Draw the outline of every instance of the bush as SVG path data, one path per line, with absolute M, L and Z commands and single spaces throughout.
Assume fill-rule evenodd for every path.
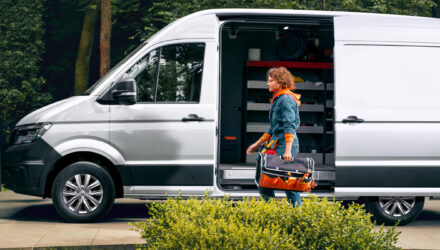
M 297 208 L 293 208 L 286 201 L 272 200 L 268 202 L 247 198 L 242 201 L 234 202 L 227 198 L 221 199 L 213 199 L 208 196 L 201 200 L 193 198 L 187 200 L 179 199 L 169 199 L 163 203 L 153 203 L 149 209 L 150 218 L 143 222 L 134 223 L 146 243 L 142 248 L 149 249 L 204 249 L 208 248 L 219 249 L 397 249 L 396 244 L 399 233 L 395 227 L 387 228 L 382 227 L 376 228 L 371 219 L 371 215 L 365 212 L 361 205 L 353 204 L 345 208 L 338 202 L 330 202 L 326 199 L 321 199 L 314 197 L 304 199 L 303 205 Z

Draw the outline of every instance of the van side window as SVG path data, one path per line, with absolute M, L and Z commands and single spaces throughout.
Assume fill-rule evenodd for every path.
M 205 46 L 203 43 L 189 43 L 185 44 L 178 44 L 162 46 L 159 65 L 159 76 L 156 97 L 156 102 L 165 102 L 170 103 L 181 102 L 198 103 L 200 99 L 200 94 L 202 78 Z
M 154 88 L 155 78 L 157 70 L 157 65 L 159 54 L 159 49 L 151 51 L 137 62 L 125 73 L 123 78 L 133 78 L 136 80 L 137 88 L 137 102 L 154 102 Z

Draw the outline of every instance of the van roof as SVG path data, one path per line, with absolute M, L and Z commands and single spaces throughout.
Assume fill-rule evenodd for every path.
M 181 18 L 171 23 L 146 41 L 153 44 L 160 42 L 169 40 L 192 39 L 216 39 L 219 35 L 218 29 L 221 21 L 235 19 L 244 18 L 290 17 L 314 17 L 335 19 L 335 36 L 336 40 L 340 39 L 345 40 L 367 40 L 388 41 L 440 43 L 440 19 L 424 17 L 385 14 L 354 12 L 330 11 L 301 10 L 279 9 L 210 9 L 196 12 Z M 338 39 L 338 27 L 341 32 Z
M 310 16 L 334 17 L 336 16 L 359 15 L 389 16 L 406 17 L 410 16 L 395 15 L 389 14 L 367 13 L 363 12 L 355 12 L 333 11 L 305 10 L 287 9 L 241 9 L 237 8 L 235 9 L 212 9 L 200 11 L 194 13 L 191 15 L 198 15 L 215 14 L 218 16 L 226 17 L 231 16 L 241 16 L 245 17 L 251 15 L 269 16 L 272 15 L 284 15 L 291 16 L 289 15 Z

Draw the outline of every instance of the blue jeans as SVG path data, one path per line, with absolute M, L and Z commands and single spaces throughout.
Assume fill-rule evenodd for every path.
M 285 190 L 286 195 L 288 202 L 292 204 L 294 206 L 292 207 L 300 206 L 302 203 L 300 193 L 296 191 L 289 191 Z M 271 197 L 275 197 L 274 190 L 274 189 L 265 188 L 259 187 L 258 189 L 261 196 L 265 201 L 268 201 Z

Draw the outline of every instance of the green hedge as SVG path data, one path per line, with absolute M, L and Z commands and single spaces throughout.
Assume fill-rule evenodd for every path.
M 370 214 L 366 213 L 362 206 L 354 203 L 346 208 L 339 203 L 313 197 L 305 199 L 303 205 L 298 208 L 294 208 L 285 201 L 273 200 L 267 203 L 259 199 L 246 199 L 242 201 L 234 202 L 226 198 L 222 199 L 213 199 L 208 196 L 201 200 L 192 198 L 188 200 L 178 199 L 169 199 L 163 203 L 153 203 L 149 208 L 150 217 L 144 222 L 137 222 L 133 224 L 146 242 L 141 248 L 148 249 L 288 249 L 397 249 L 396 244 L 400 233 L 394 228 L 375 227 Z

